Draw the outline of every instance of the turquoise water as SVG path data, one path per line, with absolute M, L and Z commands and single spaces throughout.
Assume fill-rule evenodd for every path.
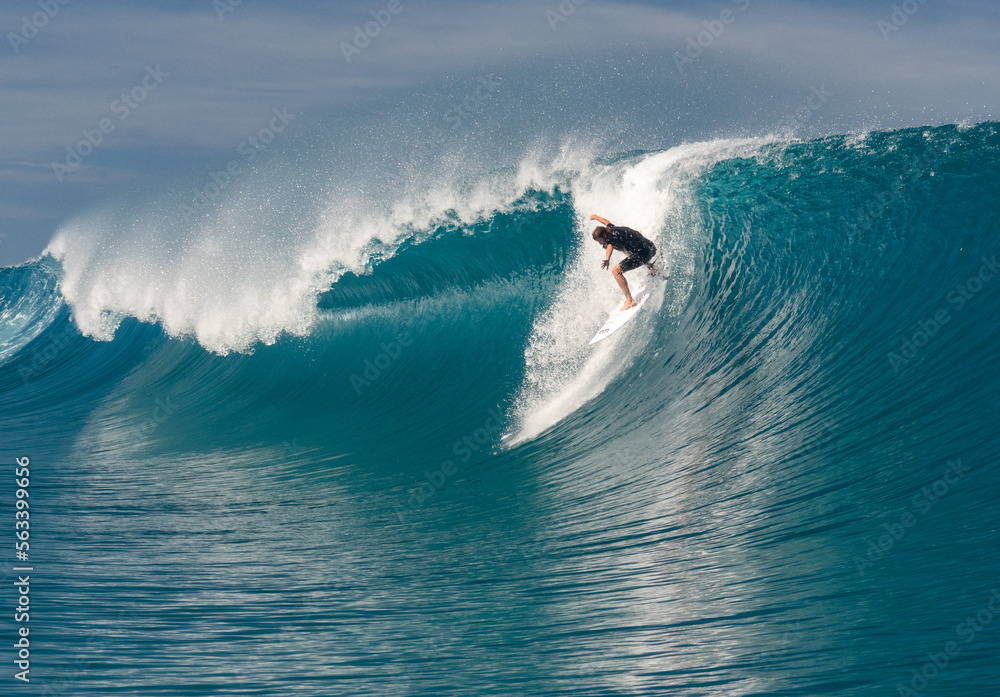
M 996 124 L 918 129 L 790 143 L 763 139 L 692 144 L 661 152 L 574 156 L 409 193 L 334 226 L 314 207 L 282 223 L 294 194 L 258 218 L 222 209 L 192 228 L 173 224 L 162 200 L 81 217 L 60 231 L 42 260 L 0 271 L 0 430 L 5 460 L 31 458 L 31 684 L 15 683 L 11 648 L 4 680 L 21 694 L 100 695 L 642 694 L 727 695 L 991 695 L 1000 687 L 1000 591 L 997 409 L 1000 290 L 1000 139 Z M 663 252 L 671 277 L 628 328 L 594 347 L 586 343 L 621 298 L 589 234 L 591 212 L 646 232 Z M 0 490 L 5 520 L 14 521 L 14 482 Z M 18 602 L 8 547 L 6 602 Z M 8 611 L 1 628 L 9 646 L 19 626 Z

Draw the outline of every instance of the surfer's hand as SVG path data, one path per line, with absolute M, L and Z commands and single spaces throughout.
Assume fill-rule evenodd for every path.
M 592 214 L 590 217 L 590 221 L 597 220 L 598 218 L 597 214 Z
M 603 260 L 601 263 L 601 269 L 603 270 L 608 268 L 609 264 L 609 260 Z

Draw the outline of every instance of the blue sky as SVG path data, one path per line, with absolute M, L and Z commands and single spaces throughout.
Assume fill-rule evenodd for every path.
M 296 138 L 325 139 L 369 154 L 391 143 L 417 142 L 433 120 L 445 118 L 486 79 L 496 86 L 488 119 L 484 113 L 478 137 L 509 145 L 528 131 L 616 120 L 622 148 L 656 148 L 701 138 L 772 133 L 816 92 L 832 95 L 809 119 L 807 135 L 868 129 L 996 120 L 1000 103 L 1000 12 L 996 2 L 964 0 L 763 3 L 756 0 L 638 3 L 591 0 L 480 2 L 393 0 L 350 2 L 214 0 L 133 3 L 92 0 L 2 0 L 0 59 L 0 265 L 16 264 L 40 253 L 58 227 L 78 213 L 135 189 L 177 186 L 184 178 L 198 180 L 232 162 L 233 152 L 284 110 L 295 117 Z M 367 25 L 374 37 L 355 39 L 357 28 L 380 20 L 384 26 Z

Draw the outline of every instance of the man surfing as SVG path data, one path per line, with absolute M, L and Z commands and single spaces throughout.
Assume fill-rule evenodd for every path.
M 603 224 L 593 230 L 593 239 L 606 248 L 606 257 L 601 266 L 602 270 L 608 268 L 612 252 L 617 249 L 627 254 L 626 258 L 612 269 L 613 274 L 624 294 L 626 299 L 619 311 L 624 311 L 634 307 L 636 303 L 632 296 L 624 273 L 635 269 L 644 264 L 649 268 L 650 275 L 656 275 L 658 271 L 652 260 L 656 253 L 655 244 L 640 233 L 628 227 L 614 226 L 606 219 L 594 214 L 589 219 L 598 221 Z

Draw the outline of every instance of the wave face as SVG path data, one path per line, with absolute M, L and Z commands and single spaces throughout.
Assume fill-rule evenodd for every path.
M 1000 136 L 994 123 L 788 142 L 760 139 L 689 144 L 666 151 L 607 155 L 568 147 L 513 167 L 347 199 L 295 185 L 265 191 L 263 177 L 194 222 L 178 220 L 169 195 L 83 216 L 60 231 L 42 260 L 0 271 L 0 423 L 6 458 L 31 457 L 32 553 L 38 572 L 38 680 L 56 694 L 496 694 L 879 695 L 906 689 L 952 695 L 990 694 L 1000 682 L 1000 563 L 995 556 L 1000 433 L 994 405 L 1000 381 Z M 621 297 L 589 235 L 591 212 L 647 233 L 660 250 L 671 276 L 629 327 L 593 347 L 586 343 Z

